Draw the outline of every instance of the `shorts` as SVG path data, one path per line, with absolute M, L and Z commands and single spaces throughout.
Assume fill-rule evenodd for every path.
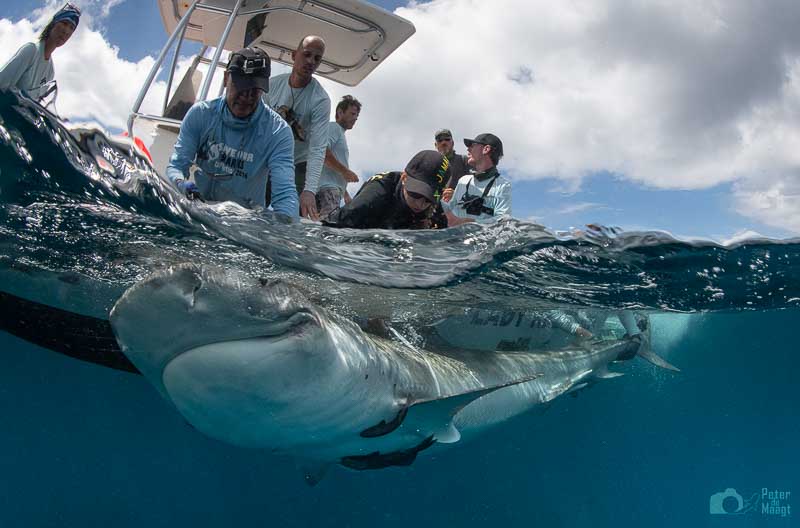
M 322 220 L 326 220 L 328 216 L 339 208 L 343 195 L 342 189 L 326 187 L 318 191 L 316 195 L 316 202 L 321 221 Z

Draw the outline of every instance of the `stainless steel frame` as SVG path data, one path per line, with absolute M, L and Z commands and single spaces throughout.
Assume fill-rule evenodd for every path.
M 196 9 L 229 16 L 228 20 L 210 63 L 217 67 L 210 67 L 204 81 L 197 101 L 206 100 L 216 68 L 220 66 L 219 61 L 225 43 L 238 16 L 254 16 L 260 14 L 281 11 L 288 11 L 300 13 L 312 19 L 355 33 L 376 33 L 378 37 L 377 42 L 365 52 L 359 61 L 350 65 L 340 65 L 323 59 L 322 64 L 334 71 L 358 68 L 374 57 L 375 52 L 385 41 L 385 31 L 377 25 L 367 20 L 336 8 L 320 1 L 302 1 L 297 8 L 282 7 L 254 9 L 240 12 L 244 0 L 238 0 L 232 10 L 203 4 L 201 0 L 194 0 L 163 47 L 137 97 L 128 120 L 127 126 L 129 135 L 133 138 L 133 126 L 135 119 L 141 118 L 174 126 L 180 126 L 180 121 L 160 116 L 140 112 L 142 103 L 166 57 L 168 51 L 178 38 L 179 40 L 172 58 L 162 114 L 166 111 L 180 49 L 184 39 L 187 27 L 192 26 L 195 30 L 201 27 L 189 24 L 189 20 Z M 366 28 L 357 28 L 305 11 L 308 4 L 362 24 Z M 279 49 L 282 57 L 286 53 L 290 53 L 294 50 L 266 42 L 270 47 Z M 173 1 L 176 18 L 179 16 L 177 3 Z M 202 58 L 198 59 L 204 62 L 209 60 Z

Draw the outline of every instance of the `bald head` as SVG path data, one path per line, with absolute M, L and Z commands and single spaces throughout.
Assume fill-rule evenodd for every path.
M 305 86 L 310 83 L 313 75 L 321 63 L 325 50 L 325 41 L 319 36 L 310 35 L 303 38 L 300 42 L 297 48 L 292 54 L 293 64 L 290 84 L 295 87 L 300 87 Z
M 311 46 L 322 50 L 323 55 L 326 47 L 324 39 L 322 37 L 314 35 L 308 35 L 303 38 L 299 43 L 296 51 L 300 51 L 305 48 Z

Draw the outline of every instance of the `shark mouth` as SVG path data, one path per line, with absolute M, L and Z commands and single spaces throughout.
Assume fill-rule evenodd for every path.
M 180 352 L 176 357 L 201 348 L 237 343 L 252 342 L 256 341 L 267 344 L 273 344 L 288 339 L 305 337 L 320 326 L 316 316 L 308 310 L 302 309 L 281 320 L 270 322 L 266 329 L 262 328 L 254 329 L 253 333 L 235 337 L 216 340 L 210 340 L 199 345 L 194 345 Z

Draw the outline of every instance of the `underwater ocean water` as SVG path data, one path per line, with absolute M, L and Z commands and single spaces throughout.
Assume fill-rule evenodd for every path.
M 0 293 L 92 317 L 104 319 L 122 292 L 154 271 L 188 261 L 300 286 L 314 303 L 352 319 L 383 317 L 397 330 L 397 337 L 435 350 L 437 326 L 448 320 L 451 346 L 503 337 L 527 314 L 559 310 L 633 310 L 648 316 L 651 350 L 681 370 L 674 373 L 638 359 L 613 366 L 625 376 L 603 381 L 511 419 L 470 440 L 419 456 L 412 465 L 359 473 L 336 466 L 316 487 L 307 486 L 295 460 L 256 449 L 237 448 L 201 435 L 168 406 L 143 377 L 68 357 L 0 331 L 0 526 L 329 526 L 334 527 L 405 526 L 796 526 L 800 504 L 800 426 L 797 387 L 800 315 L 800 240 L 747 240 L 726 247 L 704 240 L 678 240 L 662 232 L 627 233 L 599 226 L 580 233 L 557 233 L 532 224 L 509 220 L 487 228 L 470 226 L 438 232 L 339 231 L 229 207 L 187 203 L 136 155 L 123 156 L 102 133 L 88 129 L 71 133 L 34 104 L 0 92 Z M 3 329 L 22 316 L 4 308 Z M 43 336 L 54 330 L 43 326 L 32 331 Z

